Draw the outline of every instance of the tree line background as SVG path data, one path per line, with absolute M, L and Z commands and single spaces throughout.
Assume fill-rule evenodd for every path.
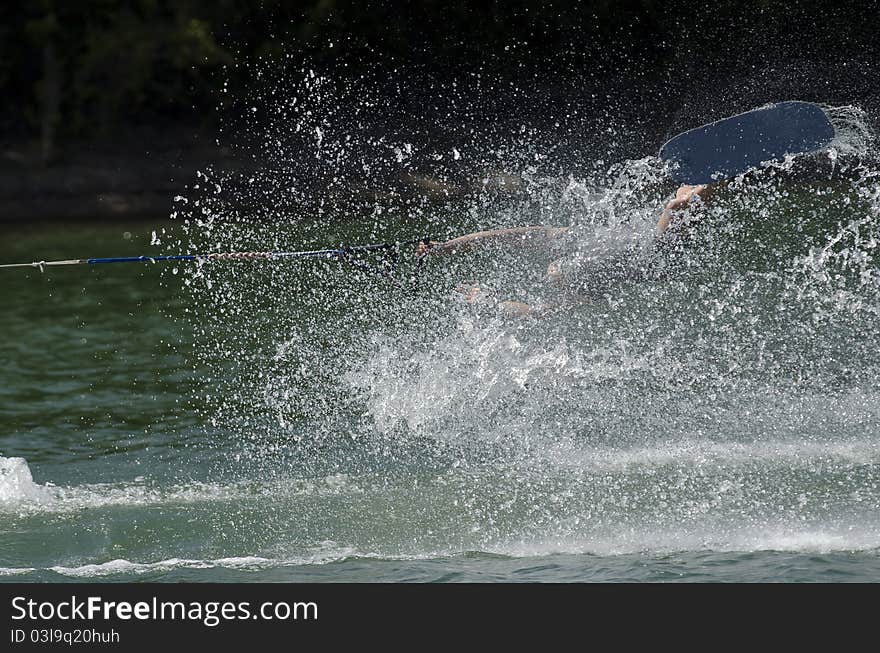
M 234 63 L 260 58 L 281 63 L 285 55 L 296 54 L 320 66 L 346 61 L 347 73 L 356 74 L 359 67 L 381 59 L 399 66 L 432 64 L 445 76 L 478 63 L 500 74 L 520 74 L 515 63 L 564 71 L 601 63 L 608 78 L 633 65 L 663 80 L 674 96 L 689 84 L 722 83 L 739 68 L 797 59 L 831 63 L 846 56 L 869 68 L 877 65 L 878 7 L 875 1 L 830 3 L 824 1 L 718 0 L 711 2 L 644 0 L 554 0 L 546 2 L 471 0 L 392 2 L 328 0 L 84 0 L 35 0 L 23 3 L 4 3 L 0 13 L 0 38 L 3 42 L 0 75 L 4 99 L 0 124 L 8 134 L 42 140 L 48 157 L 56 139 L 99 132 L 108 136 L 132 123 L 211 120 L 219 84 L 237 82 Z
M 474 90 L 488 96 L 481 106 L 483 119 L 496 122 L 512 115 L 538 120 L 552 116 L 556 109 L 574 106 L 599 113 L 609 103 L 653 126 L 655 138 L 775 99 L 797 99 L 861 104 L 866 109 L 880 108 L 880 2 L 876 0 L 713 0 L 422 0 L 34 0 L 0 4 L 0 144 L 13 154 L 0 161 L 0 207 L 10 216 L 18 210 L 3 204 L 4 196 L 22 202 L 40 188 L 47 171 L 65 164 L 73 170 L 78 156 L 100 145 L 137 159 L 140 153 L 126 144 L 126 136 L 149 129 L 160 138 L 171 129 L 211 134 L 224 119 L 223 98 L 247 96 L 255 61 L 268 71 L 298 64 L 351 79 L 378 69 L 388 71 L 396 86 L 409 86 L 415 111 L 427 126 L 437 122 L 430 102 L 420 100 L 477 70 L 500 91 Z M 502 90 L 513 83 L 526 89 L 510 102 L 501 100 Z M 31 167 L 26 180 L 12 179 L 22 161 Z M 57 174 L 50 187 L 71 186 Z

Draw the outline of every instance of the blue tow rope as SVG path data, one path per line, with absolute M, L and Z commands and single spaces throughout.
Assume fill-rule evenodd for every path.
M 402 285 L 394 276 L 399 255 L 400 247 L 424 242 L 430 246 L 430 239 L 423 238 L 403 242 L 383 243 L 318 250 L 285 252 L 228 252 L 224 253 L 115 257 L 102 257 L 45 261 L 37 261 L 29 263 L 0 264 L 0 268 L 29 267 L 39 268 L 41 272 L 48 266 L 55 266 L 85 264 L 90 265 L 145 262 L 154 263 L 169 261 L 232 261 L 275 260 L 309 258 L 342 259 L 361 270 L 379 275 L 398 285 Z M 379 267 L 361 259 L 359 255 L 375 252 L 382 253 L 386 265 Z M 421 270 L 424 254 L 418 257 L 417 267 Z

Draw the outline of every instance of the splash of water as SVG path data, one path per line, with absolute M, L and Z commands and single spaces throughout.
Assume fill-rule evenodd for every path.
M 393 115 L 394 105 L 308 74 L 300 91 L 283 96 L 279 120 L 255 134 L 271 166 L 239 175 L 208 171 L 178 212 L 186 221 L 186 248 L 276 248 L 393 239 L 402 232 L 455 234 L 479 228 L 533 224 L 570 226 L 570 234 L 546 250 L 491 250 L 471 256 L 432 260 L 416 294 L 407 294 L 325 261 L 305 268 L 270 266 L 199 269 L 187 280 L 193 294 L 192 316 L 216 383 L 205 419 L 236 428 L 245 473 L 295 469 L 301 475 L 380 473 L 388 478 L 443 478 L 430 488 L 472 531 L 466 535 L 420 504 L 401 509 L 450 536 L 447 545 L 491 549 L 516 540 L 536 542 L 542 529 L 560 541 L 605 542 L 615 551 L 651 546 L 652 537 L 674 548 L 695 540 L 724 549 L 772 525 L 780 542 L 798 540 L 801 524 L 835 538 L 876 507 L 875 451 L 870 439 L 878 424 L 880 300 L 876 258 L 879 199 L 868 118 L 853 107 L 827 108 L 838 133 L 829 150 L 812 157 L 792 157 L 730 181 L 711 201 L 687 210 L 687 239 L 663 257 L 657 274 L 630 279 L 629 266 L 657 265 L 653 227 L 668 192 L 661 163 L 654 156 L 612 164 L 586 150 L 579 161 L 550 162 L 554 151 L 535 130 L 480 134 L 434 146 L 407 135 L 383 132 L 377 109 Z M 515 319 L 497 311 L 506 298 L 550 307 L 542 318 Z M 546 282 L 548 263 L 556 260 L 578 283 L 560 288 Z M 465 279 L 480 285 L 485 302 L 464 302 L 454 288 Z M 865 454 L 857 461 L 829 454 L 853 449 Z M 401 189 L 418 177 L 420 191 L 409 195 Z M 629 456 L 644 457 L 644 466 L 622 462 Z M 618 468 L 596 468 L 601 460 L 615 460 Z M 844 491 L 832 490 L 829 479 L 840 479 Z M 426 178 L 427 163 L 439 172 Z
M 12 458 L 0 457 L 0 507 L 36 504 L 42 504 L 50 500 L 52 495 L 51 491 L 48 487 L 35 484 L 30 470 L 24 458 Z

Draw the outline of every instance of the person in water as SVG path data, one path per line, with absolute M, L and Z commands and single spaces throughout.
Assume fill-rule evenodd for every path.
M 415 253 L 419 256 L 463 253 L 489 246 L 551 243 L 561 238 L 570 231 L 571 227 L 525 226 L 475 232 L 443 242 L 420 243 Z M 667 202 L 655 226 L 655 246 L 661 248 L 668 247 L 677 241 L 681 235 L 683 225 L 678 216 L 696 201 L 706 201 L 714 188 L 709 185 L 681 185 L 672 199 Z M 500 307 L 507 315 L 520 316 L 537 314 L 540 310 L 522 302 L 509 300 L 500 303 Z M 561 284 L 566 278 L 561 259 L 548 264 L 546 278 L 550 283 Z M 468 303 L 476 302 L 483 294 L 479 286 L 467 286 L 458 289 Z

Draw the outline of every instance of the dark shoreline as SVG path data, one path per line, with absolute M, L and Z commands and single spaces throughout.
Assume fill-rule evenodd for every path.
M 578 174 L 585 160 L 621 161 L 655 152 L 666 138 L 689 128 L 774 101 L 791 100 L 860 105 L 876 121 L 880 111 L 880 7 L 861 1 L 776 3 L 758 0 L 707 5 L 689 0 L 597 2 L 418 3 L 317 1 L 269 4 L 242 0 L 219 4 L 199 0 L 187 3 L 95 4 L 84 12 L 78 3 L 11 3 L 1 11 L 0 30 L 8 47 L 0 64 L 0 83 L 5 101 L 0 108 L 0 223 L 47 219 L 107 219 L 172 213 L 174 196 L 184 194 L 199 170 L 254 170 L 266 163 L 303 182 L 303 197 L 341 179 L 334 191 L 365 205 L 372 199 L 440 197 L 472 187 L 475 175 L 517 173 L 516 165 L 487 155 L 508 136 L 534 129 L 541 147 L 559 157 L 556 169 Z M 299 162 L 296 144 L 275 161 L 260 142 L 270 136 L 296 140 L 287 120 L 298 118 L 310 130 L 327 117 L 362 149 L 349 168 L 331 158 L 318 162 L 306 142 Z M 375 161 L 375 143 L 383 139 L 411 143 L 420 150 L 421 160 L 409 168 Z M 467 142 L 477 157 L 470 170 L 434 164 L 430 150 Z M 295 97 L 313 111 L 307 118 L 290 107 Z M 239 136 L 255 140 L 256 149 L 239 148 Z M 365 174 L 363 163 L 382 170 Z
M 775 75 L 771 84 L 760 73 L 734 89 L 730 83 L 671 98 L 668 106 L 650 102 L 664 90 L 659 85 L 610 89 L 600 100 L 583 85 L 550 91 L 546 81 L 526 84 L 513 104 L 476 93 L 462 95 L 466 103 L 455 117 L 427 107 L 420 116 L 418 108 L 441 96 L 442 88 L 424 89 L 414 97 L 404 92 L 383 98 L 389 110 L 371 115 L 356 129 L 337 115 L 335 138 L 350 138 L 351 157 L 341 164 L 328 159 L 315 162 L 316 150 L 299 135 L 281 133 L 272 121 L 273 99 L 260 106 L 267 119 L 238 130 L 241 120 L 231 116 L 214 116 L 225 128 L 196 123 L 158 123 L 129 128 L 122 136 L 98 132 L 92 140 L 61 142 L 52 161 L 44 165 L 34 140 L 4 138 L 0 143 L 0 225 L 25 222 L 152 219 L 173 214 L 176 196 L 191 196 L 200 172 L 244 178 L 265 168 L 277 177 L 294 177 L 302 188 L 297 201 L 308 207 L 313 199 L 350 213 L 369 212 L 375 204 L 441 202 L 491 187 L 503 194 L 517 193 L 521 187 L 519 175 L 529 164 L 520 151 L 502 159 L 492 155 L 494 147 L 509 145 L 553 153 L 542 173 L 580 176 L 589 162 L 602 159 L 606 166 L 655 153 L 667 138 L 688 128 L 781 99 L 798 99 L 834 105 L 854 104 L 864 109 L 875 130 L 880 112 L 880 90 L 854 87 L 854 78 L 838 79 L 831 89 L 808 89 L 802 84 L 787 85 Z M 412 143 L 414 155 L 404 164 L 397 164 L 385 151 L 385 160 L 376 159 L 375 140 Z M 289 139 L 280 158 L 267 151 L 262 141 L 269 134 Z M 461 161 L 435 160 L 434 154 L 465 146 L 471 151 Z M 483 102 L 498 102 L 479 115 L 473 107 Z M 866 73 L 858 79 L 880 81 L 880 73 Z M 338 108 L 344 113 L 364 108 L 357 104 Z M 522 139 L 516 135 L 527 127 L 532 134 Z M 365 175 L 361 166 L 369 163 L 373 174 Z M 554 117 L 573 114 L 567 122 Z
M 121 143 L 105 137 L 94 141 L 65 144 L 62 155 L 47 165 L 43 165 L 34 146 L 29 143 L 14 143 L 0 148 L 0 223 L 52 220 L 103 220 L 126 219 L 170 214 L 174 198 L 194 179 L 196 170 L 211 164 L 235 166 L 235 160 L 227 150 L 205 143 L 198 132 L 179 128 L 160 136 L 157 128 Z

